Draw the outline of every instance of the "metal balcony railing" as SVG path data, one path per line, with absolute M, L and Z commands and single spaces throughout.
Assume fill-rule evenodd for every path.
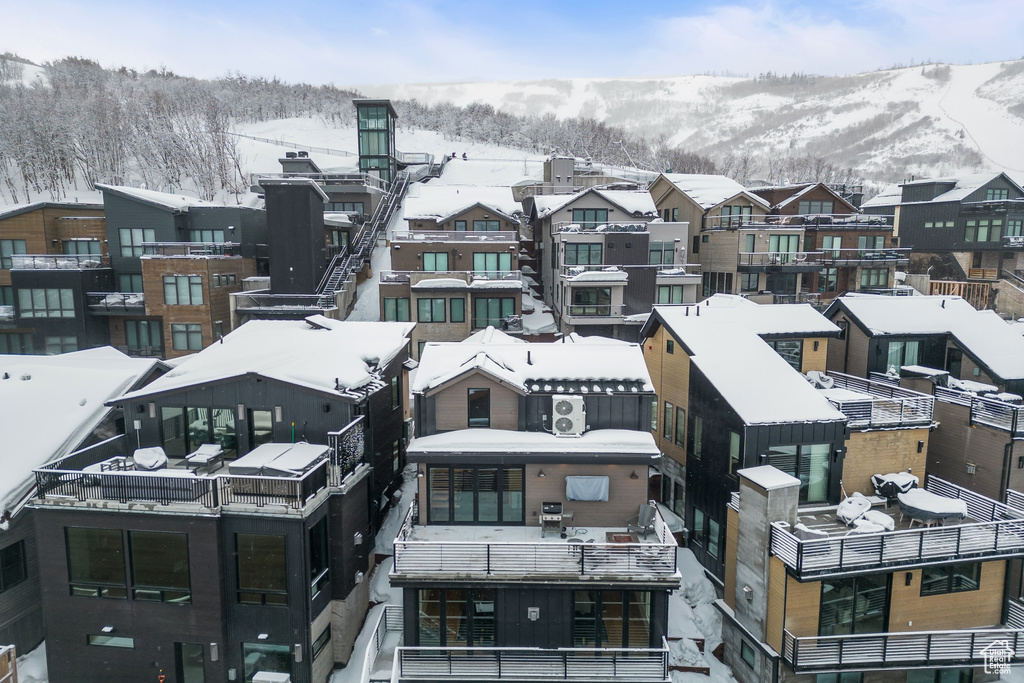
M 1002 235 L 1002 246 L 1005 248 L 1024 248 L 1024 235 Z
M 412 520 L 418 517 L 418 505 L 413 503 L 394 542 L 394 574 L 435 576 L 475 574 L 497 577 L 520 577 L 528 575 L 599 576 L 632 576 L 672 578 L 676 575 L 676 543 L 660 513 L 656 512 L 654 530 L 655 542 L 638 543 L 555 543 L 538 539 L 534 542 L 481 542 L 446 540 L 417 540 L 417 527 Z
M 1024 554 L 1024 512 L 929 475 L 926 487 L 929 492 L 966 501 L 970 518 L 977 521 L 950 526 L 940 526 L 809 540 L 797 538 L 785 523 L 775 522 L 771 524 L 771 552 L 801 577 L 832 576 L 878 568 L 917 566 L 942 561 L 988 557 L 1010 557 Z
M 115 292 L 87 292 L 86 297 L 86 304 L 93 313 L 132 314 L 145 313 L 145 298 L 143 293 Z
M 644 232 L 648 231 L 647 223 L 642 221 L 622 222 L 609 222 L 605 221 L 581 222 L 564 221 L 556 222 L 552 227 L 552 234 L 586 232 L 592 231 L 597 232 L 627 232 L 631 233 Z
M 322 186 L 341 185 L 362 185 L 384 192 L 388 191 L 390 183 L 372 174 L 360 173 L 259 173 L 250 175 L 250 185 L 259 185 L 260 179 L 273 179 L 306 178 L 310 179 Z
M 328 432 L 328 444 L 331 450 L 330 458 L 332 467 L 330 473 L 330 486 L 340 486 L 345 478 L 354 471 L 359 464 L 365 462 L 366 432 L 366 416 L 359 416 L 354 420 L 337 432 Z
M 760 230 L 804 228 L 821 228 L 826 227 L 830 230 L 891 230 L 895 216 L 889 215 L 863 214 L 799 214 L 797 215 L 747 215 L 709 216 L 705 218 L 705 230 L 749 228 Z
M 399 681 L 467 680 L 472 681 L 524 681 L 528 680 L 579 681 L 587 683 L 629 681 L 637 683 L 655 683 L 669 680 L 667 641 L 659 648 L 556 648 L 520 647 L 397 647 L 395 657 Z
M 783 635 L 783 660 L 797 673 L 883 667 L 906 668 L 915 667 L 966 666 L 984 663 L 996 651 L 1007 650 L 1008 661 L 1013 663 L 1024 662 L 1024 632 L 1016 629 L 963 629 L 958 630 L 919 632 L 894 632 L 832 636 L 798 637 L 786 630 Z
M 380 284 L 401 284 L 410 283 L 415 275 L 418 282 L 436 278 L 449 278 L 464 279 L 468 274 L 470 283 L 478 282 L 482 283 L 491 282 L 522 282 L 522 272 L 517 270 L 509 271 L 475 271 L 471 270 L 461 271 L 394 271 L 389 270 L 380 272 Z
M 612 305 L 571 305 L 566 308 L 567 315 L 577 323 L 580 318 L 596 319 L 620 318 L 624 316 L 625 309 L 625 305 L 621 304 L 616 304 Z
M 934 397 L 923 394 L 886 383 L 877 382 L 836 372 L 829 372 L 828 376 L 833 379 L 833 387 L 869 395 L 867 399 L 841 398 L 829 398 L 830 402 L 848 418 L 848 425 L 855 428 L 872 427 L 880 428 L 901 426 L 928 425 L 932 422 L 934 403 Z
M 518 233 L 513 231 L 446 231 L 423 230 L 419 231 L 396 231 L 390 239 L 393 246 L 402 246 L 406 243 L 432 243 L 455 242 L 508 242 L 518 244 L 519 240 Z
M 867 264 L 872 265 L 890 265 L 908 262 L 911 250 L 906 248 L 867 249 L 850 248 L 840 248 L 836 249 L 823 249 L 819 261 L 824 266 L 833 266 Z
M 739 252 L 737 256 L 737 266 L 769 266 L 796 267 L 819 266 L 822 252 L 812 252 L 767 251 L 763 252 Z
M 1024 435 L 1024 420 L 1022 416 L 1024 406 L 978 395 L 971 392 L 961 391 L 935 386 L 934 391 L 935 398 L 941 402 L 956 404 L 970 408 L 970 424 L 979 424 L 1010 432 L 1015 435 Z
M 141 245 L 144 256 L 206 258 L 241 257 L 241 244 L 232 242 L 143 242 Z
M 34 270 L 77 270 L 109 267 L 109 257 L 98 254 L 67 254 L 61 255 L 39 254 L 13 254 L 11 258 L 11 269 Z

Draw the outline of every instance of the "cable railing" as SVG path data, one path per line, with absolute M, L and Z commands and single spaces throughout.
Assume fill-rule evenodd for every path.
M 490 242 L 494 241 L 518 243 L 519 239 L 517 231 L 451 231 L 421 230 L 419 231 L 395 231 L 391 237 L 391 245 L 400 245 L 406 242 L 421 243 L 450 242 Z
M 847 416 L 849 427 L 884 427 L 931 424 L 935 397 L 910 390 L 837 372 L 828 372 L 833 381 L 833 388 L 846 390 L 867 395 L 866 399 L 850 398 L 828 398 L 833 405 Z

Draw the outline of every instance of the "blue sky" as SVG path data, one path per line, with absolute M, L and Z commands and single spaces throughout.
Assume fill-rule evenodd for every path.
M 960 64 L 1024 58 L 1024 17 L 1020 0 L 850 0 L 844 3 L 791 0 L 756 0 L 735 2 L 571 0 L 499 2 L 455 0 L 293 0 L 181 0 L 157 3 L 150 0 L 3 0 L 0 51 L 12 51 L 39 63 L 70 55 L 89 57 L 108 67 L 161 68 L 199 77 L 215 77 L 234 72 L 295 82 L 336 85 L 587 77 L 651 77 L 707 73 L 756 75 L 765 71 L 848 74 L 927 60 Z

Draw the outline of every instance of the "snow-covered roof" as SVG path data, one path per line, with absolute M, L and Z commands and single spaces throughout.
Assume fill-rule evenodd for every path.
M 589 344 L 537 343 L 510 343 L 500 337 L 485 335 L 455 343 L 428 343 L 421 354 L 420 365 L 411 389 L 415 393 L 429 392 L 468 373 L 479 371 L 524 393 L 539 392 L 543 393 L 650 392 L 653 388 L 640 346 L 596 337 Z
M 931 179 L 923 179 L 902 183 L 900 187 L 931 184 L 954 184 L 953 188 L 925 202 L 901 202 L 905 204 L 932 203 L 958 202 L 963 200 L 968 196 L 990 182 L 1001 176 L 1006 177 L 1009 182 L 1014 182 L 1009 177 L 1001 173 L 973 174 L 961 176 Z
M 890 207 L 901 203 L 902 191 L 900 184 L 891 184 L 886 186 L 876 195 L 870 199 L 861 203 L 861 209 L 880 207 Z
M 770 465 L 763 465 L 738 470 L 737 474 L 748 479 L 762 488 L 766 490 L 772 490 L 800 485 L 800 480 Z
M 561 437 L 545 432 L 532 432 L 479 428 L 452 431 L 416 438 L 408 445 L 407 456 L 414 461 L 420 456 L 463 453 L 505 455 L 527 455 L 546 459 L 563 457 L 567 454 L 584 454 L 597 456 L 626 455 L 644 456 L 653 459 L 660 458 L 660 451 L 650 431 L 611 429 L 591 430 L 578 437 Z
M 109 412 L 106 402 L 134 386 L 159 365 L 157 360 L 131 358 L 109 346 L 51 356 L 31 355 L 0 355 L 0 472 L 0 518 L 34 485 L 32 470 L 68 454 L 78 448 Z
M 693 318 L 692 324 L 712 324 L 727 323 L 741 326 L 760 336 L 778 336 L 783 335 L 800 336 L 833 335 L 840 333 L 839 328 L 828 319 L 808 304 L 771 304 L 761 305 L 739 296 L 718 293 L 693 306 L 656 306 L 655 310 L 666 325 L 673 329 Z M 696 315 L 699 307 L 700 315 Z
M 803 196 L 820 187 L 835 197 L 838 201 L 842 202 L 852 211 L 856 211 L 856 207 L 851 204 L 840 196 L 833 190 L 823 183 L 812 183 L 801 189 L 782 201 L 776 206 L 780 209 L 800 200 Z
M 627 216 L 621 217 L 624 219 L 637 216 L 644 216 L 657 217 L 658 211 L 651 196 L 646 190 L 617 190 L 590 188 L 582 192 L 574 194 L 558 195 L 537 195 L 533 199 L 538 218 L 543 218 L 585 197 L 594 194 L 626 212 Z
M 34 202 L 12 204 L 0 207 L 0 219 L 4 219 L 39 209 L 44 208 L 77 209 L 103 210 L 103 205 L 94 203 L 85 202 L 81 203 L 77 202 L 56 202 L 38 201 Z
M 511 187 L 505 186 L 439 185 L 415 183 L 410 188 L 404 202 L 404 218 L 410 221 L 427 219 L 442 222 L 478 204 L 501 214 L 509 220 L 515 212 L 522 212 L 522 207 L 513 197 Z
M 139 201 L 148 204 L 177 211 L 186 211 L 190 207 L 197 206 L 210 207 L 223 205 L 202 200 L 197 198 L 138 188 L 101 184 L 96 184 L 95 187 L 105 193 L 110 193 Z
M 770 208 L 769 203 L 762 198 L 748 191 L 739 183 L 723 175 L 665 173 L 664 177 L 668 180 L 693 201 L 706 211 L 734 197 L 742 195 L 753 202 L 762 206 L 766 209 Z
M 378 369 L 387 365 L 406 345 L 414 323 L 337 321 L 316 314 L 303 321 L 253 320 L 224 337 L 222 342 L 209 346 L 143 389 L 120 397 L 118 403 L 196 385 L 254 374 L 258 376 L 337 395 L 350 394 L 370 385 L 380 377 Z
M 1024 378 L 1024 337 L 1017 333 L 992 310 L 978 311 L 965 300 L 956 296 L 933 296 L 895 297 L 852 293 L 837 298 L 826 313 L 840 306 L 859 324 L 873 335 L 904 335 L 951 334 L 965 350 L 999 378 L 1004 380 Z

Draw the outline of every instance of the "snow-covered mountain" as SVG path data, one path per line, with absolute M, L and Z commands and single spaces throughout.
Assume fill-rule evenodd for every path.
M 810 155 L 857 167 L 871 176 L 900 178 L 913 173 L 936 175 L 973 170 L 1005 170 L 1024 174 L 1024 60 L 974 65 L 926 65 L 836 77 L 811 76 L 742 78 L 703 76 L 621 79 L 576 79 L 531 81 L 359 86 L 367 96 L 417 100 L 427 105 L 446 101 L 459 105 L 484 103 L 511 114 L 553 114 L 560 118 L 587 116 L 653 138 L 661 136 L 692 151 L 720 158 L 727 154 L 757 156 L 769 164 L 772 156 Z

